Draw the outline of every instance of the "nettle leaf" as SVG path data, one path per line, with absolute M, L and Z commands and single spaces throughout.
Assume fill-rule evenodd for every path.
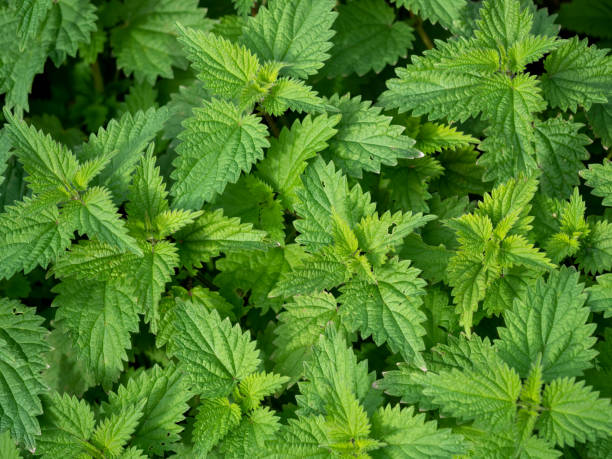
M 603 220 L 596 221 L 590 225 L 590 232 L 585 239 L 584 246 L 581 251 L 577 254 L 576 259 L 581 270 L 589 273 L 596 274 L 602 273 L 612 269 L 612 223 Z
M 304 245 L 308 251 L 314 252 L 334 242 L 332 219 L 333 212 L 351 227 L 355 226 L 364 216 L 371 215 L 375 209 L 375 204 L 371 203 L 367 193 L 363 193 L 358 184 L 349 191 L 347 179 L 340 171 L 336 171 L 333 163 L 326 164 L 322 159 L 317 158 L 306 170 L 302 177 L 303 187 L 297 193 L 299 202 L 296 206 L 296 212 L 301 218 L 295 221 L 294 225 L 300 234 L 295 240 Z
M 6 130 L 15 153 L 28 175 L 29 186 L 33 192 L 39 193 L 56 189 L 70 189 L 77 172 L 78 164 L 75 156 L 64 146 L 52 139 L 50 135 L 46 135 L 32 126 L 26 124 L 23 120 L 13 115 L 5 107 L 4 116 L 9 121 Z
M 333 137 L 337 132 L 336 126 L 340 119 L 338 115 L 331 116 L 321 115 L 314 118 L 308 115 L 301 121 L 297 119 L 289 129 L 283 128 L 278 138 L 272 139 L 265 158 L 257 166 L 257 175 L 279 193 L 286 207 L 291 207 L 297 198 L 296 190 L 301 184 L 300 177 L 306 168 L 308 160 L 327 147 L 329 139 Z
M 468 360 L 463 363 L 464 368 L 447 369 L 437 372 L 435 370 L 413 375 L 413 381 L 420 385 L 423 392 L 431 401 L 434 405 L 440 407 L 443 413 L 463 420 L 475 420 L 482 425 L 501 430 L 515 420 L 516 405 L 521 389 L 521 381 L 519 375 L 511 368 L 485 342 L 485 352 L 470 364 Z
M 70 246 L 75 227 L 64 218 L 61 218 L 57 207 L 43 204 L 26 197 L 23 202 L 17 202 L 13 205 L 5 208 L 5 212 L 0 215 L 0 278 L 9 278 L 19 271 L 29 272 L 39 265 L 46 268 L 51 261 L 55 261 L 62 252 Z
M 222 97 L 231 98 L 238 98 L 249 83 L 255 80 L 260 64 L 258 58 L 246 48 L 215 34 L 192 29 L 182 29 L 179 39 L 185 49 L 192 66 L 198 72 L 198 78 L 203 81 L 207 89 Z
M 342 116 L 337 126 L 337 133 L 330 142 L 330 155 L 348 175 L 361 178 L 363 171 L 380 173 L 381 165 L 394 166 L 400 158 L 415 158 L 423 155 L 413 148 L 414 140 L 406 135 L 402 135 L 404 128 L 398 125 L 391 125 L 391 117 L 381 115 L 382 108 L 372 106 L 370 101 L 362 101 L 360 96 L 352 98 L 347 94 L 341 98 L 335 95 L 328 100 L 329 104 L 337 108 Z
M 97 18 L 96 11 L 96 7 L 88 0 L 59 0 L 53 2 L 52 8 L 47 19 L 48 22 L 43 33 L 47 39 L 54 43 L 50 56 L 56 65 L 63 63 L 68 55 L 74 58 L 80 45 L 88 44 L 91 39 L 91 34 L 97 30 L 96 22 Z M 29 33 L 33 30 L 29 28 Z
M 604 274 L 597 277 L 597 283 L 585 290 L 589 294 L 586 304 L 593 312 L 603 312 L 605 318 L 612 316 L 612 274 Z
M 289 109 L 299 113 L 320 113 L 330 109 L 312 88 L 301 81 L 291 77 L 281 77 L 276 81 L 266 97 L 261 101 L 261 108 L 266 112 L 275 116 L 279 116 Z
M 171 191 L 175 197 L 174 206 L 199 210 L 205 201 L 209 201 L 218 193 L 222 193 L 228 183 L 236 183 L 242 171 L 248 172 L 256 161 L 263 159 L 263 149 L 270 145 L 267 139 L 267 128 L 256 115 L 243 114 L 237 105 L 218 99 L 203 102 L 203 107 L 194 109 L 194 116 L 184 122 L 185 129 L 179 136 L 181 142 L 177 148 L 178 155 L 174 163 L 175 169 L 172 174 L 175 181 Z
M 78 154 L 80 161 L 92 161 L 99 157 L 111 156 L 110 160 L 93 181 L 94 184 L 106 186 L 111 190 L 117 203 L 127 200 L 131 176 L 144 150 L 162 128 L 169 116 L 167 108 L 151 108 L 145 111 L 138 111 L 134 115 L 127 113 L 117 120 L 111 120 L 105 128 L 100 128 L 96 134 L 91 134 L 87 143 L 83 144 Z
M 589 46 L 587 40 L 581 41 L 575 37 L 567 40 L 556 50 L 551 53 L 544 62 L 546 72 L 542 77 L 542 86 L 545 97 L 551 106 L 576 112 L 579 105 L 588 110 L 592 104 L 601 103 L 606 103 L 609 95 L 612 91 L 612 56 L 609 56 L 607 50 Z
M 230 252 L 240 250 L 265 250 L 269 245 L 264 242 L 265 232 L 253 229 L 251 224 L 241 223 L 240 219 L 224 217 L 222 209 L 212 212 L 205 212 L 193 223 L 185 227 L 175 234 L 175 239 L 182 265 L 188 267 L 200 267 L 204 263 L 217 256 L 222 252 Z
M 587 296 L 583 293 L 583 285 L 578 283 L 578 273 L 563 267 L 560 271 L 551 273 L 547 281 L 538 280 L 534 288 L 529 287 L 523 296 L 514 300 L 514 307 L 504 314 L 506 328 L 499 328 L 500 340 L 496 343 L 501 357 L 519 373 L 522 377 L 526 377 L 533 364 L 539 359 L 542 369 L 543 380 L 547 382 L 559 377 L 570 376 L 580 376 L 584 370 L 590 367 L 596 351 L 591 349 L 597 340 L 591 336 L 595 329 L 595 324 L 586 324 L 590 310 L 584 305 Z
M 103 282 L 92 280 L 79 280 L 70 277 L 54 287 L 55 297 L 52 305 L 57 308 L 55 319 L 70 336 L 74 345 L 79 351 L 79 358 L 93 374 L 96 380 L 107 387 L 116 380 L 123 368 L 123 364 L 127 359 L 126 350 L 131 348 L 130 334 L 138 331 L 138 307 L 133 290 L 121 279 Z
M 368 373 L 367 361 L 358 362 L 356 357 L 351 347 L 347 347 L 347 342 L 342 332 L 337 330 L 333 325 L 328 325 L 313 348 L 310 360 L 306 362 L 304 369 L 305 381 L 299 382 L 300 395 L 296 397 L 298 405 L 297 415 L 304 416 L 323 414 L 327 413 L 330 402 L 345 392 L 368 407 L 378 406 L 381 394 L 372 390 L 371 386 L 375 378 L 375 373 Z
M 88 441 L 95 429 L 95 420 L 93 412 L 86 402 L 68 394 L 61 395 L 56 392 L 50 394 L 45 400 L 45 412 L 42 422 L 42 435 L 40 441 L 40 451 L 47 456 L 57 455 L 70 458 L 76 458 L 88 452 Z
M 352 330 L 359 330 L 364 338 L 371 335 L 378 346 L 386 342 L 394 352 L 398 352 L 408 361 L 423 366 L 424 362 L 420 354 L 424 347 L 422 336 L 426 333 L 422 325 L 426 318 L 420 307 L 423 300 L 418 297 L 425 293 L 423 289 L 425 282 L 418 277 L 419 270 L 410 267 L 410 262 L 394 259 L 373 272 L 375 280 L 355 278 L 342 287 L 339 301 L 342 306 L 342 318 Z
M 338 305 L 334 297 L 328 293 L 318 293 L 310 295 L 295 296 L 292 302 L 283 305 L 284 309 L 278 316 L 279 324 L 275 329 L 275 351 L 272 357 L 276 364 L 275 368 L 282 374 L 288 375 L 296 382 L 303 373 L 303 364 L 312 353 L 312 346 L 316 343 L 321 332 L 329 322 L 339 323 Z
M 558 118 L 536 123 L 535 128 L 535 149 L 538 165 L 542 172 L 540 179 L 540 187 L 549 196 L 562 199 L 568 197 L 573 187 L 579 184 L 577 172 L 584 168 L 582 161 L 588 160 L 589 154 L 584 147 L 592 142 L 586 135 L 579 133 L 582 125 Z
M 140 404 L 144 399 L 145 403 L 142 408 L 142 415 L 134 429 L 130 443 L 149 454 L 163 455 L 165 451 L 172 451 L 179 440 L 182 427 L 178 425 L 184 418 L 184 414 L 188 409 L 187 401 L 191 398 L 192 394 L 188 389 L 182 374 L 176 367 L 172 366 L 162 369 L 158 365 L 129 379 L 126 385 L 120 386 L 117 391 L 110 394 L 108 402 L 104 404 L 104 410 L 107 415 L 112 413 L 116 414 L 121 413 L 124 409 Z
M 198 8 L 198 0 L 128 0 L 121 6 L 124 23 L 114 28 L 111 33 L 111 45 L 119 67 L 128 75 L 134 74 L 138 81 L 147 81 L 153 84 L 158 77 L 169 78 L 174 77 L 172 67 L 184 67 L 184 58 L 178 50 L 176 22 L 186 26 L 203 28 L 209 26 L 204 19 L 205 10 Z
M 158 305 L 167 283 L 171 281 L 173 274 L 180 264 L 179 252 L 173 243 L 166 241 L 160 241 L 153 244 L 148 242 L 140 244 L 144 256 L 136 259 L 129 265 L 129 277 L 134 280 L 135 293 L 138 299 L 138 303 L 145 314 L 145 321 L 150 323 L 152 332 L 156 332 L 159 319 Z
M 384 445 L 381 449 L 372 452 L 372 458 L 385 458 L 404 457 L 415 459 L 424 456 L 442 459 L 450 455 L 465 454 L 466 447 L 461 436 L 453 434 L 449 429 L 438 429 L 435 421 L 425 422 L 425 413 L 415 414 L 414 407 L 400 409 L 399 405 L 389 405 L 378 409 L 371 418 L 372 426 L 372 436 L 382 441 Z
M 586 180 L 586 184 L 593 189 L 592 193 L 597 196 L 603 198 L 603 205 L 612 206 L 612 162 L 608 160 L 604 160 L 603 164 L 590 164 L 588 169 L 581 171 L 580 174 Z
M 246 457 L 254 451 L 263 451 L 268 443 L 275 438 L 276 433 L 280 427 L 279 418 L 267 407 L 260 407 L 243 417 L 238 426 L 230 432 L 219 449 L 221 455 L 227 457 Z
M 551 442 L 560 446 L 568 445 L 573 446 L 576 442 L 594 441 L 598 438 L 605 438 L 612 427 L 612 410 L 609 399 L 600 399 L 597 392 L 592 391 L 583 381 L 577 381 L 573 378 L 561 378 L 553 381 L 545 387 L 542 396 L 542 405 L 544 409 L 538 420 L 536 425 L 542 436 Z
M 30 451 L 35 451 L 37 438 L 41 434 L 37 418 L 43 411 L 39 397 L 47 389 L 41 375 L 47 366 L 43 355 L 51 348 L 44 339 L 48 332 L 41 326 L 43 319 L 34 313 L 34 309 L 23 305 L 16 301 L 2 298 L 0 302 L 0 318 L 3 325 L 0 331 L 0 397 L 0 423 L 11 435 L 15 439 Z
M 8 430 L 0 434 L 0 455 L 7 459 L 21 459 L 20 451 L 11 436 Z
M 331 10 L 336 6 L 333 0 L 270 0 L 266 6 L 262 6 L 255 17 L 249 18 L 243 32 L 241 42 L 258 55 L 262 60 L 280 62 L 283 66 L 282 73 L 288 76 L 304 79 L 318 71 L 329 57 L 329 51 L 332 46 L 331 39 L 335 32 L 331 28 L 337 14 Z
M 239 425 L 242 417 L 240 406 L 236 403 L 232 402 L 226 397 L 219 398 L 207 398 L 202 401 L 195 419 L 193 435 L 195 439 L 194 450 L 201 454 L 206 454 L 221 440 L 232 430 Z
M 333 27 L 336 33 L 332 39 L 333 45 L 330 58 L 321 72 L 332 77 L 354 73 L 361 76 L 372 70 L 377 73 L 381 72 L 385 66 L 395 64 L 400 57 L 405 57 L 407 49 L 411 47 L 414 37 L 412 28 L 404 22 L 397 21 L 393 9 L 382 0 L 358 0 L 338 7 L 338 17 Z
M 612 100 L 610 100 L 605 104 L 593 104 L 587 113 L 592 129 L 596 136 L 600 138 L 604 146 L 608 147 L 612 146 L 612 122 Z
M 191 388 L 198 393 L 205 397 L 220 397 L 229 395 L 238 382 L 257 370 L 260 363 L 259 353 L 250 337 L 248 331 L 243 333 L 238 325 L 232 326 L 229 319 L 221 320 L 217 311 L 209 311 L 190 302 L 177 299 L 177 311 L 175 320 L 176 334 L 172 337 L 174 353 L 183 365 Z
M 67 218 L 80 234 L 87 234 L 88 236 L 118 247 L 122 250 L 132 252 L 138 255 L 142 255 L 142 251 L 134 239 L 128 233 L 125 223 L 121 218 L 108 190 L 101 187 L 92 187 L 80 199 L 71 201 L 65 206 L 64 211 Z
M 462 18 L 462 11 L 466 6 L 465 0 L 393 0 L 397 5 L 402 6 L 409 10 L 434 23 L 439 23 L 446 28 L 451 27 Z

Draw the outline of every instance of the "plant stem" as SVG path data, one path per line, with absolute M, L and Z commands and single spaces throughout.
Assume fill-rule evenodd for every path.
M 91 64 L 92 75 L 93 79 L 94 87 L 95 91 L 99 93 L 104 93 L 104 84 L 103 79 L 99 65 L 97 60 Z
M 419 36 L 427 49 L 433 49 L 434 45 L 432 41 L 423 27 L 423 22 L 421 18 L 417 16 L 410 12 L 410 16 L 414 21 L 414 26 Z
M 265 112 L 263 112 L 264 117 L 274 136 L 278 138 L 280 133 L 280 132 L 275 122 L 269 114 Z

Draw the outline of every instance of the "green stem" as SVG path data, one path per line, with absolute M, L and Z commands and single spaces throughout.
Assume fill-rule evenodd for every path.
M 275 122 L 269 114 L 265 112 L 263 112 L 264 117 L 274 136 L 278 138 L 280 133 L 280 132 Z
M 103 79 L 98 61 L 97 60 L 91 64 L 92 75 L 93 79 L 94 87 L 95 91 L 99 93 L 104 93 L 104 84 Z
M 414 26 L 419 36 L 427 49 L 429 50 L 434 48 L 434 44 L 423 27 L 423 22 L 421 18 L 416 16 L 410 11 L 410 15 L 414 22 Z

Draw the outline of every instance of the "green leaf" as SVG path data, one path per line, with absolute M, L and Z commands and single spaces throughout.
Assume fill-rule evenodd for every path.
M 359 330 L 364 339 L 371 335 L 378 346 L 386 342 L 394 352 L 399 352 L 405 360 L 423 366 L 424 362 L 420 354 L 424 349 L 423 337 L 425 330 L 421 324 L 426 318 L 420 307 L 422 303 L 420 296 L 424 294 L 425 282 L 418 277 L 419 270 L 410 267 L 410 262 L 394 259 L 373 272 L 375 280 L 354 278 L 340 289 L 342 293 L 339 299 L 343 319 L 352 330 Z
M 584 306 L 586 296 L 583 292 L 583 285 L 578 283 L 579 273 L 563 267 L 560 271 L 552 271 L 546 283 L 539 279 L 534 287 L 529 287 L 523 296 L 514 300 L 514 308 L 504 313 L 505 327 L 498 329 L 500 340 L 496 343 L 500 356 L 522 376 L 526 377 L 531 367 L 537 359 L 541 359 L 543 378 L 546 383 L 563 376 L 580 376 L 584 370 L 591 366 L 596 353 L 592 348 L 596 341 L 592 336 L 596 325 L 586 323 L 590 310 Z
M 413 147 L 425 153 L 441 152 L 444 150 L 454 150 L 463 147 L 464 151 L 468 151 L 469 144 L 478 143 L 478 140 L 470 135 L 457 131 L 457 128 L 447 125 L 425 122 L 418 127 L 418 131 L 415 136 L 416 143 Z
M 151 324 L 151 332 L 156 333 L 159 320 L 159 314 L 158 305 L 162 294 L 165 290 L 166 284 L 171 281 L 176 268 L 180 266 L 180 261 L 177 249 L 173 243 L 166 241 L 159 241 L 154 244 L 148 243 L 141 244 L 144 256 L 135 260 L 130 264 L 128 276 L 133 280 L 138 303 L 145 316 L 145 321 Z
M 612 270 L 612 223 L 602 220 L 590 224 L 591 230 L 585 241 L 582 250 L 577 254 L 576 259 L 579 265 L 580 269 L 588 273 L 597 274 Z
M 78 163 L 75 156 L 65 147 L 32 126 L 28 126 L 23 120 L 12 115 L 6 107 L 3 114 L 9 122 L 5 128 L 15 153 L 28 175 L 29 187 L 36 193 L 61 189 L 66 192 L 71 189 L 78 167 Z
M 153 85 L 157 77 L 170 78 L 174 77 L 172 67 L 184 67 L 184 61 L 177 40 L 177 22 L 184 26 L 199 27 L 205 27 L 207 24 L 204 18 L 205 9 L 198 8 L 198 0 L 128 0 L 122 6 L 122 16 L 125 22 L 111 31 L 111 45 L 113 52 L 117 59 L 117 64 L 128 76 L 133 73 L 138 81 L 147 81 Z
M 443 27 L 448 28 L 454 25 L 462 17 L 462 11 L 466 5 L 465 0 L 393 0 L 398 6 L 402 6 L 407 9 L 434 23 L 439 22 Z
M 609 274 L 604 274 L 597 277 L 597 283 L 589 287 L 586 291 L 588 295 L 586 306 L 590 308 L 593 312 L 604 312 L 604 318 L 612 317 L 612 274 L 608 273 Z
M 400 57 L 406 57 L 407 50 L 411 47 L 414 37 L 412 28 L 404 22 L 396 20 L 395 11 L 382 0 L 358 0 L 338 7 L 338 18 L 334 25 L 335 34 L 332 41 L 331 57 L 324 67 L 323 73 L 332 77 L 354 73 L 361 76 L 372 70 L 377 73 L 381 72 L 386 65 L 394 65 Z
M 52 289 L 57 295 L 51 305 L 57 308 L 55 319 L 69 334 L 87 368 L 91 370 L 96 380 L 107 387 L 118 377 L 127 358 L 126 350 L 131 348 L 131 333 L 138 331 L 138 306 L 132 289 L 121 279 L 113 281 L 101 282 L 93 280 L 84 280 L 66 279 Z
M 115 246 L 122 250 L 129 251 L 138 255 L 142 255 L 142 251 L 133 238 L 129 235 L 124 222 L 121 218 L 108 190 L 102 187 L 92 187 L 77 200 L 70 201 L 64 208 L 68 221 L 77 228 L 79 234 L 86 234 L 91 238 L 96 238 L 101 241 Z
M 276 336 L 274 342 L 275 350 L 271 357 L 275 362 L 275 369 L 281 373 L 290 376 L 292 382 L 297 381 L 303 373 L 303 363 L 308 360 L 312 352 L 312 347 L 318 340 L 319 336 L 328 322 L 339 323 L 338 306 L 335 299 L 331 294 L 324 292 L 310 295 L 295 296 L 291 302 L 284 305 L 284 309 L 278 316 L 279 323 L 274 332 Z
M 300 264 L 305 257 L 305 253 L 301 247 L 295 244 L 291 244 L 284 247 L 277 247 L 264 251 L 250 251 L 242 250 L 230 253 L 225 257 L 217 261 L 216 267 L 220 272 L 214 279 L 214 283 L 219 287 L 224 296 L 238 306 L 244 305 L 244 300 L 248 295 L 248 302 L 250 306 L 258 308 L 265 314 L 270 308 L 277 312 L 283 304 L 283 297 L 270 297 L 271 292 L 283 274 L 289 272 Z
M 315 254 L 308 254 L 302 258 L 292 267 L 291 271 L 286 271 L 282 273 L 274 289 L 269 292 L 269 296 L 273 297 L 282 296 L 286 298 L 296 295 L 300 295 L 316 293 L 331 289 L 348 281 L 350 278 L 352 267 L 348 265 L 354 260 L 341 255 L 332 247 L 326 247 Z
M 607 19 L 612 16 L 612 6 L 605 0 L 575 0 L 570 3 L 562 4 L 560 7 L 558 22 L 568 29 L 577 32 L 583 33 L 602 38 L 612 38 L 612 32 L 608 26 Z
M 240 97 L 247 88 L 256 78 L 260 66 L 258 58 L 246 48 L 215 34 L 192 29 L 182 29 L 179 39 L 185 49 L 192 66 L 198 72 L 198 78 L 205 83 L 206 88 L 220 96 L 231 99 Z
M 275 61 L 283 64 L 283 74 L 297 78 L 305 78 L 317 72 L 329 57 L 329 51 L 332 45 L 330 40 L 334 33 L 331 27 L 337 15 L 333 10 L 336 3 L 332 0 L 270 0 L 266 6 L 260 7 L 257 15 L 249 19 L 245 27 L 241 41 L 264 61 Z
M 21 457 L 19 450 L 16 445 L 14 440 L 10 437 L 10 432 L 7 430 L 0 434 L 0 456 L 6 459 L 20 459 Z
M 333 453 L 323 446 L 328 443 L 328 440 L 323 416 L 313 416 L 303 417 L 289 419 L 288 425 L 282 425 L 277 438 L 270 443 L 270 458 L 277 459 L 283 459 L 287 458 L 298 459 L 306 457 L 314 459 L 330 459 L 334 457 Z
M 330 157 L 337 160 L 346 173 L 354 177 L 361 178 L 363 171 L 380 173 L 381 165 L 394 166 L 400 158 L 413 158 L 418 157 L 422 154 L 413 148 L 414 140 L 408 136 L 402 135 L 404 128 L 400 126 L 391 124 L 392 117 L 381 115 L 382 108 L 378 107 L 372 107 L 369 101 L 362 101 L 360 96 L 352 98 L 347 94 L 341 98 L 336 94 L 329 100 L 329 104 L 337 108 L 343 116 L 337 126 L 338 133 L 330 142 Z
M 474 35 L 487 46 L 493 49 L 508 50 L 516 43 L 526 38 L 531 30 L 533 20 L 533 16 L 527 8 L 522 9 L 519 1 L 491 0 L 486 0 L 479 11 L 480 19 L 477 23 L 478 29 Z
M 139 261 L 138 257 L 131 253 L 126 253 L 122 251 L 116 246 L 93 239 L 94 240 L 82 240 L 71 246 L 69 251 L 64 252 L 56 261 L 54 265 L 50 268 L 49 273 L 54 275 L 58 278 L 67 278 L 71 277 L 80 280 L 96 279 L 104 281 L 118 278 L 125 274 L 125 267 Z
M 94 413 L 85 401 L 66 394 L 62 395 L 53 391 L 45 400 L 44 416 L 41 421 L 42 427 L 42 433 L 39 443 L 41 453 L 48 457 L 61 457 L 69 459 L 77 459 L 86 454 L 97 452 L 95 448 L 87 442 L 94 431 L 95 423 Z
M 586 114 L 590 122 L 591 127 L 596 136 L 600 138 L 603 145 L 607 147 L 612 146 L 612 97 L 607 104 L 593 104 Z
M 399 405 L 387 405 L 383 408 L 379 408 L 373 415 L 371 419 L 372 427 L 372 436 L 382 442 L 384 446 L 371 453 L 372 457 L 381 459 L 402 458 L 416 459 L 424 456 L 441 459 L 466 453 L 466 447 L 461 436 L 453 434 L 450 429 L 438 429 L 435 421 L 425 422 L 425 414 L 415 414 L 413 406 L 399 410 Z
M 279 418 L 267 407 L 260 407 L 243 418 L 238 426 L 230 432 L 219 449 L 221 457 L 247 457 L 255 451 L 264 451 L 267 444 L 274 439 L 276 433 L 280 427 Z
M 296 212 L 301 218 L 295 221 L 294 225 L 300 234 L 295 240 L 305 246 L 307 250 L 314 252 L 334 242 L 332 215 L 334 213 L 352 228 L 365 216 L 370 215 L 374 212 L 375 205 L 370 202 L 369 195 L 363 193 L 358 184 L 349 191 L 347 179 L 340 171 L 336 172 L 333 162 L 326 165 L 323 160 L 317 158 L 306 170 L 302 177 L 303 186 L 297 193 L 300 202 L 296 206 Z
M 104 405 L 104 412 L 110 414 L 117 414 L 133 406 L 138 406 L 144 401 L 142 408 L 142 414 L 133 432 L 130 444 L 139 448 L 151 455 L 163 455 L 165 451 L 172 451 L 180 439 L 179 435 L 183 428 L 179 424 L 184 418 L 184 414 L 188 409 L 188 401 L 192 395 L 187 388 L 182 374 L 174 365 L 163 369 L 155 365 L 152 369 L 143 371 L 134 377 L 130 378 L 126 384 L 119 387 L 116 392 L 110 393 L 108 403 Z
M 4 213 L 0 214 L 0 279 L 7 278 L 22 270 L 26 273 L 30 272 L 37 266 L 47 267 L 51 261 L 55 261 L 62 252 L 70 246 L 74 228 L 66 219 L 61 217 L 56 206 L 50 206 L 33 199 L 25 198 L 22 202 L 17 201 L 14 205 L 6 207 Z
M 541 435 L 552 443 L 557 444 L 562 447 L 565 445 L 574 446 L 575 442 L 594 441 L 599 438 L 606 438 L 612 428 L 612 412 L 609 399 L 598 399 L 598 392 L 594 392 L 582 381 L 577 381 L 573 378 L 561 378 L 553 381 L 545 387 L 542 396 L 542 405 L 543 409 L 536 425 Z
M 265 397 L 275 394 L 285 383 L 289 381 L 288 377 L 272 373 L 261 372 L 254 373 L 241 380 L 238 386 L 237 397 L 241 405 L 245 411 L 253 410 L 258 408 Z
M 560 118 L 535 123 L 535 150 L 538 166 L 543 173 L 539 178 L 541 190 L 549 196 L 561 199 L 567 198 L 570 194 L 573 187 L 579 184 L 578 172 L 584 168 L 582 161 L 588 160 L 589 156 L 585 146 L 592 142 L 586 135 L 579 133 L 582 125 L 564 120 Z
M 6 94 L 4 104 L 6 108 L 13 108 L 17 111 L 29 110 L 28 95 L 31 91 L 34 77 L 43 72 L 47 55 L 48 47 L 32 39 L 22 49 L 16 42 L 20 24 L 19 18 L 11 9 L 3 7 L 0 11 L 0 45 L 3 51 L 0 55 L 0 93 Z
M 519 375 L 504 362 L 490 347 L 481 357 L 474 360 L 472 365 L 466 362 L 465 368 L 457 368 L 436 372 L 432 370 L 424 373 L 414 375 L 414 381 L 420 385 L 423 392 L 444 414 L 466 420 L 474 420 L 490 429 L 502 429 L 514 421 L 516 410 L 516 405 L 521 389 L 521 383 Z
M 40 26 L 46 18 L 49 11 L 53 6 L 52 0 L 45 0 L 41 1 L 33 0 L 23 0 L 15 13 L 15 15 L 18 20 L 18 28 L 17 33 L 23 43 L 27 42 L 29 38 L 33 38 L 38 34 Z
M 34 451 L 36 447 L 36 437 L 41 434 L 37 417 L 43 412 L 39 396 L 46 388 L 41 375 L 47 365 L 43 357 L 50 348 L 44 339 L 48 331 L 41 326 L 43 319 L 35 314 L 34 308 L 25 307 L 16 301 L 2 298 L 0 302 L 0 319 L 2 326 L 0 333 L 0 424 L 9 431 L 10 435 L 29 450 Z
M 232 0 L 234 7 L 239 15 L 243 15 L 244 16 L 248 15 L 251 11 L 255 3 L 256 3 L 255 0 Z
M 184 122 L 185 129 L 179 136 L 181 142 L 177 148 L 178 156 L 174 162 L 175 169 L 171 175 L 175 182 L 171 191 L 175 198 L 174 206 L 199 210 L 205 201 L 209 201 L 218 193 L 222 193 L 228 183 L 236 183 L 242 171 L 248 173 L 255 162 L 263 158 L 263 148 L 268 147 L 267 128 L 256 115 L 243 114 L 237 105 L 218 99 L 203 102 L 203 107 L 194 109 L 194 115 Z
M 253 229 L 251 224 L 242 224 L 238 218 L 229 218 L 224 216 L 221 208 L 213 212 L 205 212 L 193 223 L 176 233 L 174 237 L 178 248 L 182 266 L 199 268 L 204 263 L 217 256 L 222 252 L 230 252 L 238 250 L 264 250 L 268 245 L 264 242 L 265 232 Z
M 301 121 L 297 119 L 289 129 L 283 128 L 278 138 L 272 138 L 270 147 L 267 151 L 265 159 L 257 165 L 257 175 L 263 180 L 272 186 L 274 190 L 280 194 L 285 206 L 292 206 L 296 199 L 295 191 L 301 185 L 300 176 L 305 170 L 308 160 L 327 147 L 329 139 L 337 133 L 335 127 L 340 120 L 339 116 L 320 115 L 314 118 L 308 115 Z
M 546 72 L 542 77 L 542 86 L 546 99 L 552 107 L 558 107 L 564 110 L 577 111 L 577 107 L 581 106 L 588 110 L 592 104 L 601 103 L 606 103 L 609 95 L 612 91 L 612 57 L 607 55 L 607 50 L 589 46 L 587 40 L 580 41 L 576 36 L 567 40 L 556 50 L 551 53 L 544 62 Z
M 135 114 L 126 113 L 118 120 L 111 120 L 105 128 L 100 128 L 96 134 L 91 134 L 88 142 L 83 145 L 79 153 L 79 159 L 90 161 L 100 157 L 111 156 L 111 160 L 96 178 L 94 183 L 108 187 L 112 191 L 117 204 L 128 199 L 128 191 L 132 174 L 146 147 L 155 137 L 169 117 L 168 110 L 164 108 L 151 108 L 146 111 L 139 111 Z
M 289 109 L 299 113 L 318 113 L 323 112 L 328 108 L 323 99 L 319 97 L 317 92 L 301 81 L 290 77 L 282 77 L 276 81 L 266 97 L 261 102 L 261 106 L 264 111 L 274 116 L 279 116 Z
M 222 209 L 226 216 L 240 218 L 241 222 L 252 224 L 254 228 L 267 232 L 270 240 L 275 244 L 283 245 L 285 238 L 284 208 L 276 193 L 270 185 L 253 174 L 241 176 L 236 184 L 229 184 L 222 195 L 212 203 L 211 208 Z
M 358 362 L 352 348 L 348 347 L 342 332 L 335 329 L 333 325 L 328 325 L 320 336 L 312 351 L 312 355 L 305 365 L 305 381 L 298 383 L 301 395 L 296 396 L 298 407 L 297 414 L 303 416 L 325 414 L 330 402 L 342 392 L 348 391 L 367 408 L 379 406 L 381 393 L 372 390 L 371 386 L 375 378 L 375 373 L 368 373 L 367 361 Z
M 88 0 L 54 0 L 48 19 L 48 23 L 43 32 L 46 36 L 45 38 L 53 42 L 53 49 L 50 56 L 54 63 L 58 65 L 64 62 L 67 56 L 75 57 L 80 45 L 90 43 L 92 33 L 96 31 L 96 22 L 97 18 L 96 11 L 96 7 Z
M 175 355 L 183 365 L 190 385 L 195 391 L 205 397 L 218 397 L 227 396 L 238 383 L 256 370 L 260 362 L 258 351 L 248 332 L 243 333 L 238 324 L 232 327 L 229 319 L 221 320 L 217 311 L 207 311 L 203 308 L 190 302 L 177 299 L 177 310 L 175 324 L 177 331 L 173 339 Z
M 612 206 L 612 161 L 604 160 L 603 164 L 589 164 L 588 169 L 580 171 L 580 175 L 586 180 L 586 184 L 593 189 L 591 193 L 602 198 L 603 198 L 603 205 Z
M 138 404 L 126 406 L 116 413 L 111 414 L 98 424 L 95 431 L 93 432 L 91 440 L 94 445 L 105 453 L 112 457 L 116 457 L 120 454 L 132 435 L 138 424 L 139 420 L 143 416 L 142 408 L 144 400 Z
M 204 399 L 199 408 L 195 421 L 192 434 L 195 439 L 194 449 L 200 454 L 206 454 L 233 429 L 240 424 L 242 415 L 240 407 L 237 403 L 231 402 L 227 397 L 221 398 L 212 398 Z

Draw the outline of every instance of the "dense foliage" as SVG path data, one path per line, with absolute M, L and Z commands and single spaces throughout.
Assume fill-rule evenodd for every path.
M 0 0 L 0 92 L 4 105 L 0 137 L 0 457 L 99 458 L 334 458 L 497 458 L 612 457 L 612 161 L 612 55 L 612 3 L 607 0 L 538 1 L 526 0 L 209 0 Z

